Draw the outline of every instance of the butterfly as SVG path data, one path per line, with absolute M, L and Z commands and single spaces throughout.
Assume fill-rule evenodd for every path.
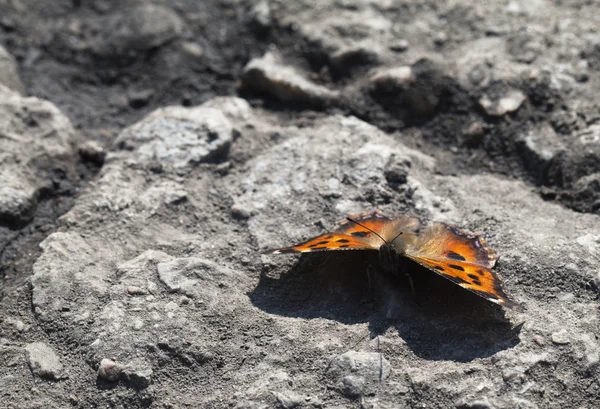
M 498 258 L 496 252 L 487 246 L 483 238 L 478 235 L 466 233 L 455 226 L 445 223 L 436 223 L 421 230 L 419 219 L 406 216 L 391 218 L 376 210 L 369 213 L 348 216 L 335 231 L 317 236 L 297 245 L 261 252 L 265 254 L 299 253 L 344 250 L 357 250 L 378 251 L 380 268 L 392 273 L 399 273 L 401 258 L 407 258 L 436 273 L 458 285 L 492 302 L 508 308 L 523 309 L 520 305 L 510 300 L 503 289 L 500 277 L 492 270 Z

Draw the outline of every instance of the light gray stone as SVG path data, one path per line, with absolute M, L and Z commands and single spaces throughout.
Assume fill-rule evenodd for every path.
M 526 98 L 525 94 L 519 90 L 515 89 L 510 89 L 503 95 L 499 97 L 493 98 L 485 94 L 480 98 L 479 103 L 488 115 L 493 116 L 503 116 L 507 114 L 515 112 L 525 102 Z
M 184 22 L 174 11 L 161 5 L 143 4 L 117 12 L 104 18 L 101 22 L 101 33 L 94 46 L 95 51 L 102 55 L 116 55 L 125 54 L 130 51 L 144 51 L 161 46 L 181 35 L 184 29 Z
M 25 88 L 20 78 L 17 64 L 13 56 L 9 54 L 7 50 L 4 47 L 0 46 L 0 84 L 6 86 L 6 87 L 23 95 L 25 94 Z
M 116 143 L 135 150 L 141 160 L 149 161 L 157 160 L 176 167 L 190 166 L 211 160 L 226 155 L 234 137 L 235 129 L 233 125 L 220 110 L 208 107 L 201 106 L 193 108 L 173 107 L 161 108 L 127 129 L 119 135 Z
M 51 103 L 34 97 L 26 98 L 0 84 L 0 117 L 7 119 L 0 122 L 0 223 L 17 227 L 28 222 L 35 212 L 39 195 L 42 190 L 52 191 L 52 173 L 55 168 L 62 168 L 68 177 L 74 178 L 74 145 L 78 138 L 69 120 Z
M 33 343 L 29 343 L 24 347 L 27 352 L 28 362 L 31 370 L 34 374 L 42 378 L 50 380 L 58 380 L 64 377 L 63 366 L 60 359 L 53 349 L 43 342 L 37 342 Z
M 310 81 L 297 72 L 294 68 L 282 64 L 278 59 L 274 53 L 270 52 L 260 58 L 251 60 L 244 69 L 242 83 L 245 88 L 267 93 L 280 100 L 296 102 L 319 106 L 333 103 L 338 99 L 339 95 L 337 92 L 316 84 Z

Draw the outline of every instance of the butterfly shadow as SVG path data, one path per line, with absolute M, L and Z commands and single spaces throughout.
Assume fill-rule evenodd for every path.
M 263 273 L 257 286 L 249 295 L 252 303 L 267 313 L 296 318 L 325 318 L 345 324 L 367 323 L 372 337 L 394 331 L 418 357 L 431 360 L 449 360 L 465 362 L 490 356 L 502 350 L 514 347 L 519 341 L 520 326 L 515 327 L 506 317 L 501 307 L 463 289 L 444 278 L 408 260 L 402 271 L 410 271 L 410 281 L 406 275 L 391 276 L 371 266 L 377 265 L 377 252 L 363 251 L 333 252 L 303 254 L 294 265 L 276 267 L 274 271 Z

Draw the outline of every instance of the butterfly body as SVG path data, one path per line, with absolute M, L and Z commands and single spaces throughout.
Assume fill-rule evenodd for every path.
M 494 303 L 507 307 L 520 308 L 520 306 L 509 299 L 503 290 L 500 278 L 491 270 L 497 259 L 496 252 L 488 247 L 480 236 L 465 232 L 455 226 L 444 223 L 436 223 L 421 230 L 418 219 L 405 216 L 390 218 L 377 211 L 347 217 L 334 232 L 323 234 L 295 246 L 266 251 L 271 254 L 344 250 L 357 250 L 378 251 L 380 267 L 385 271 L 394 274 L 400 274 L 403 258 L 411 260 L 464 288 Z

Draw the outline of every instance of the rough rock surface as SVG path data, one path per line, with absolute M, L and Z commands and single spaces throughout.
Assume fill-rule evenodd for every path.
M 25 94 L 25 89 L 23 84 L 20 78 L 17 65 L 13 56 L 8 53 L 4 47 L 0 46 L 0 84 L 21 94 Z
M 600 129 L 597 124 L 599 43 L 596 4 L 514 1 L 508 3 L 360 1 L 241 1 L 169 2 L 118 5 L 105 1 L 60 3 L 42 25 L 33 23 L 50 10 L 41 2 L 0 2 L 0 42 L 15 56 L 31 98 L 0 85 L 0 163 L 0 270 L 4 278 L 0 292 L 0 404 L 12 408 L 114 407 L 303 408 L 599 408 L 600 354 L 598 304 L 600 289 Z M 413 282 L 370 269 L 377 257 L 367 252 L 335 252 L 306 255 L 263 255 L 260 251 L 294 243 L 333 228 L 345 215 L 377 208 L 392 214 L 410 213 L 426 222 L 445 221 L 482 234 L 501 257 L 495 269 L 503 277 L 507 293 L 526 309 L 505 310 L 416 265 L 406 265 Z
M 0 123 L 0 226 L 19 226 L 29 221 L 33 216 L 40 196 L 54 191 L 60 182 L 59 177 L 73 178 L 75 161 L 73 151 L 77 136 L 68 118 L 50 102 L 33 97 L 24 97 L 0 84 L 0 115 L 3 119 Z

